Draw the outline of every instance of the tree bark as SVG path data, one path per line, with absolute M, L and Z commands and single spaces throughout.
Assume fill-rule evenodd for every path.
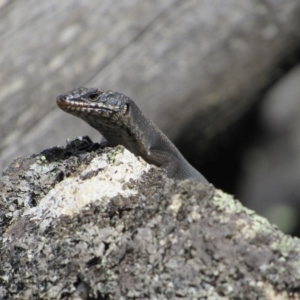
M 62 144 L 67 137 L 88 134 L 95 139 L 99 136 L 87 126 L 57 110 L 54 101 L 56 96 L 78 86 L 86 85 L 123 92 L 134 99 L 171 139 L 182 140 L 187 144 L 193 143 L 199 155 L 208 149 L 212 139 L 241 117 L 261 92 L 281 73 L 280 63 L 288 63 L 299 48 L 300 0 L 283 1 L 233 0 L 178 1 L 174 0 L 144 2 L 131 0 L 125 2 L 106 0 L 102 2 L 73 0 L 47 2 L 34 0 L 22 1 L 2 1 L 0 37 L 1 68 L 0 113 L 0 131 L 1 169 L 18 155 L 39 151 L 53 145 Z

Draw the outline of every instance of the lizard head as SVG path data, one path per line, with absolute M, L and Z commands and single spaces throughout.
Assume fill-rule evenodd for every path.
M 56 100 L 59 107 L 66 112 L 79 117 L 85 119 L 85 116 L 92 116 L 92 115 L 104 118 L 110 118 L 114 115 L 114 118 L 123 116 L 127 114 L 129 106 L 129 98 L 125 95 L 108 90 L 109 91 L 104 91 L 99 89 L 93 88 L 80 87 L 64 94 L 58 96 Z
M 139 129 L 138 122 L 135 122 L 133 117 L 134 113 L 138 108 L 130 98 L 118 92 L 106 91 L 94 88 L 80 87 L 57 97 L 56 101 L 59 107 L 64 111 L 80 118 L 98 131 L 104 136 L 111 146 L 122 144 L 129 149 L 131 145 L 127 143 L 130 140 L 141 135 L 136 133 Z

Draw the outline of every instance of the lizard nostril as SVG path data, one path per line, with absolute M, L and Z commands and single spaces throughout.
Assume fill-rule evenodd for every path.
M 57 100 L 65 101 L 68 99 L 66 98 L 68 97 L 61 95 L 57 97 Z

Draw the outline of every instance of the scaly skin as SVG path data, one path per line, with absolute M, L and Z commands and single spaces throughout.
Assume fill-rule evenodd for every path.
M 57 104 L 64 111 L 82 119 L 102 134 L 106 139 L 110 146 L 116 146 L 120 144 L 136 155 L 141 157 L 147 162 L 155 165 L 164 169 L 169 177 L 179 179 L 193 178 L 208 184 L 206 179 L 195 169 L 188 163 L 179 151 L 174 145 L 142 111 L 135 103 L 132 99 L 118 92 L 104 91 L 99 89 L 80 87 L 57 97 Z

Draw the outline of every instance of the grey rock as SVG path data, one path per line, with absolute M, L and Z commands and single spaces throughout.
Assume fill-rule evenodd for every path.
M 1 217 L 0 290 L 0 299 L 102 299 L 168 299 L 172 298 L 237 299 L 299 299 L 300 265 L 300 240 L 285 235 L 267 221 L 241 205 L 237 200 L 210 185 L 191 180 L 176 181 L 166 177 L 162 170 L 147 164 L 121 147 L 101 149 L 83 150 L 87 146 L 85 138 L 69 142 L 66 148 L 61 147 L 48 149 L 40 154 L 17 159 L 5 170 L 1 179 L 0 198 Z

